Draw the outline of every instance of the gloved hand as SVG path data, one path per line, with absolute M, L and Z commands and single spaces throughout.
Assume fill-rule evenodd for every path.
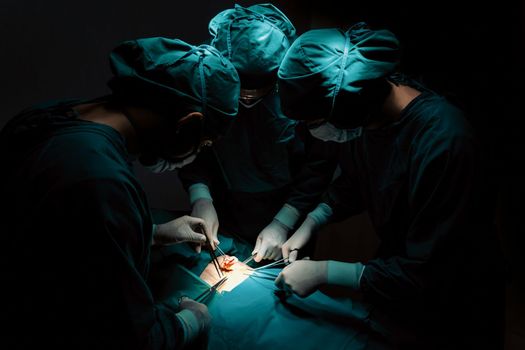
M 197 200 L 193 203 L 192 208 L 191 216 L 203 219 L 205 231 L 211 243 L 213 249 L 215 250 L 220 241 L 217 238 L 217 234 L 219 226 L 218 216 L 214 207 L 212 200 L 203 198 Z M 196 247 L 197 252 L 200 252 L 202 246 L 198 245 L 200 246 Z
M 179 305 L 181 310 L 176 314 L 183 327 L 184 333 L 184 345 L 188 344 L 200 334 L 208 330 L 211 321 L 211 317 L 208 311 L 207 306 L 186 297 L 182 297 Z
M 166 245 L 185 242 L 199 243 L 199 247 L 206 241 L 206 237 L 198 231 L 204 224 L 204 220 L 186 215 L 166 223 L 157 225 L 153 237 L 153 245 Z
M 311 217 L 307 216 L 305 220 L 297 230 L 282 246 L 282 254 L 283 258 L 287 258 L 290 263 L 296 261 L 299 250 L 305 246 L 311 238 L 318 225 Z
M 276 286 L 286 291 L 290 290 L 300 296 L 305 297 L 317 290 L 319 286 L 327 282 L 327 261 L 297 260 L 284 268 L 277 277 L 275 281 Z
M 263 259 L 271 259 L 276 260 L 281 258 L 281 246 L 286 240 L 289 228 L 284 225 L 275 219 L 262 230 L 258 236 L 254 250 L 252 251 L 252 255 L 257 254 L 253 261 L 259 262 Z

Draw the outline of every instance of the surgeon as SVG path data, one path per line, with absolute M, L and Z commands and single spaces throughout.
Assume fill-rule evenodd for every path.
M 205 223 L 201 218 L 185 216 L 154 227 L 144 191 L 133 172 L 131 160 L 137 159 L 155 172 L 177 168 L 191 161 L 204 145 L 209 145 L 237 113 L 240 84 L 236 70 L 215 48 L 206 45 L 192 46 L 178 39 L 150 38 L 124 42 L 111 51 L 110 60 L 113 77 L 110 81 L 111 95 L 93 100 L 60 102 L 26 110 L 11 120 L 0 133 L 0 159 L 3 165 L 0 185 L 2 206 L 1 219 L 2 330 L 1 347 L 7 349 L 177 349 L 188 346 L 206 332 L 210 319 L 206 306 L 185 297 L 177 308 L 155 302 L 147 285 L 151 246 L 190 242 L 202 245 L 206 238 L 198 228 Z
M 276 279 L 276 284 L 286 290 L 305 297 L 323 285 L 339 285 L 362 293 L 364 298 L 371 306 L 370 325 L 392 345 L 402 349 L 501 349 L 502 263 L 492 224 L 491 184 L 485 175 L 481 148 L 462 111 L 437 94 L 396 72 L 399 55 L 399 41 L 388 30 L 372 30 L 362 22 L 345 31 L 337 29 L 321 29 L 309 31 L 298 38 L 285 56 L 278 73 L 283 110 L 287 116 L 304 122 L 313 136 L 321 140 L 339 142 L 341 174 L 330 187 L 320 205 L 310 213 L 299 228 L 282 247 L 282 255 L 291 262 Z M 353 262 L 296 260 L 304 246 L 327 221 L 343 219 L 367 210 L 381 243 L 375 257 L 367 262 Z
M 259 4 L 248 7 L 236 6 L 220 13 L 210 21 L 211 44 L 232 62 L 240 76 L 241 86 L 239 113 L 229 132 L 208 150 L 199 154 L 195 162 L 178 173 L 189 194 L 192 210 L 190 215 L 204 219 L 209 234 L 217 240 L 220 218 L 221 232 L 239 239 L 251 247 L 244 255 L 255 254 L 255 261 L 281 258 L 281 246 L 301 216 L 317 205 L 320 196 L 332 178 L 336 163 L 335 157 L 329 161 L 322 154 L 336 154 L 332 149 L 337 145 L 318 145 L 305 131 L 297 130 L 297 122 L 287 118 L 281 111 L 277 82 L 277 71 L 283 57 L 295 38 L 296 30 L 290 21 L 281 11 L 271 4 Z M 304 147 L 308 150 L 308 156 L 305 155 Z

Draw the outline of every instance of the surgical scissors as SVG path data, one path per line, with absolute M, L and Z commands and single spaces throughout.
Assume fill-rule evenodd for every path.
M 253 271 L 263 270 L 264 269 L 280 265 L 284 265 L 288 263 L 288 258 L 282 258 L 282 259 L 275 261 L 269 264 L 258 267 L 253 269 Z
M 214 291 L 215 291 L 226 281 L 228 277 L 226 276 L 224 276 L 217 282 L 212 286 L 206 290 L 194 299 L 194 300 L 198 302 L 202 302 L 206 297 Z
M 222 275 L 220 265 L 219 263 L 216 255 L 213 249 L 210 241 L 208 236 L 206 235 L 205 230 L 203 226 L 200 227 L 201 232 L 206 238 L 206 244 L 209 250 L 210 255 L 212 259 L 213 264 L 218 274 L 218 276 L 222 278 L 223 277 L 223 273 Z
M 244 264 L 246 264 L 250 262 L 254 259 L 257 254 L 255 254 L 257 253 L 253 254 L 249 257 L 243 261 L 241 262 Z

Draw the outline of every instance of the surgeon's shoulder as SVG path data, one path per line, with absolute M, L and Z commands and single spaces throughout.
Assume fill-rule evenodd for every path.
M 469 138 L 474 136 L 474 132 L 472 127 L 469 123 L 464 112 L 459 108 L 447 100 L 445 97 L 434 94 L 430 94 L 425 96 L 424 96 L 418 107 L 417 113 L 421 124 L 436 137 L 465 137 Z
M 476 152 L 478 145 L 478 141 L 474 130 L 468 121 L 464 112 L 459 108 L 451 103 L 444 97 L 437 95 L 430 95 L 425 98 L 420 105 L 418 113 L 420 125 L 419 131 L 413 141 L 418 145 L 420 149 L 426 149 L 430 152 L 438 153 L 445 152 L 452 154 L 458 152 L 462 153 L 467 152 Z
M 131 165 L 124 141 L 116 131 L 109 130 L 109 127 L 102 128 L 95 125 L 79 125 L 63 131 L 61 135 L 57 135 L 51 144 L 53 157 L 63 165 L 65 171 L 71 178 L 84 179 L 104 179 L 129 180 L 133 177 Z

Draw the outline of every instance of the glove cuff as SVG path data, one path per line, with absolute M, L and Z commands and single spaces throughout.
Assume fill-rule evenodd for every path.
M 193 312 L 187 309 L 185 309 L 175 314 L 181 323 L 184 335 L 183 345 L 186 345 L 192 341 L 198 336 L 199 332 L 199 323 L 196 317 Z
M 327 223 L 333 214 L 333 210 L 332 209 L 328 204 L 324 203 L 320 203 L 316 208 L 307 215 L 309 217 L 315 221 L 317 225 L 317 227 L 319 227 Z
M 274 220 L 278 221 L 279 222 L 286 227 L 291 230 L 295 225 L 299 219 L 300 217 L 300 212 L 294 207 L 288 204 L 285 204 L 278 213 L 274 216 Z
M 195 201 L 199 200 L 200 199 L 207 199 L 211 201 L 212 201 L 212 199 L 210 191 L 207 185 L 203 183 L 198 183 L 191 185 L 188 189 L 190 201 L 190 204 L 193 205 Z
M 151 234 L 152 239 L 151 244 L 154 245 L 155 243 L 155 236 L 157 228 L 157 225 L 156 224 L 152 224 L 152 236 Z
M 365 267 L 362 263 L 354 263 L 342 262 L 330 260 L 327 267 L 327 280 L 328 284 L 344 286 L 349 287 L 355 290 L 360 290 L 360 281 L 364 271 Z

